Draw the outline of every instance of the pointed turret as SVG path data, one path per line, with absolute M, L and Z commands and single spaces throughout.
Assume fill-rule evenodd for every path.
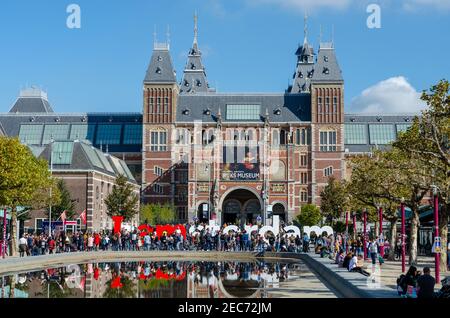
M 188 57 L 187 63 L 184 71 L 184 75 L 182 80 L 180 84 L 180 93 L 188 93 L 209 92 L 213 91 L 209 88 L 209 86 L 207 79 L 205 67 L 202 63 L 202 55 L 199 49 L 198 44 L 198 17 L 196 13 L 194 16 L 194 38 L 193 45 L 189 52 Z
M 293 77 L 294 81 L 292 86 L 287 90 L 291 93 L 306 93 L 310 92 L 310 88 L 311 80 L 314 74 L 314 51 L 312 46 L 308 42 L 308 27 L 307 22 L 308 18 L 305 13 L 304 32 L 304 40 L 303 45 L 299 46 L 296 52 L 297 58 L 297 64 L 296 71 Z
M 156 33 L 154 36 L 154 45 L 152 57 L 145 76 L 144 83 L 151 83 L 172 84 L 177 82 L 176 75 L 169 50 L 169 43 L 158 43 L 156 40 Z

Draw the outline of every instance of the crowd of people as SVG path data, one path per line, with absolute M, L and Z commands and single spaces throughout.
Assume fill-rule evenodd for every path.
M 223 251 L 252 251 L 261 252 L 265 251 L 282 252 L 300 252 L 302 247 L 302 240 L 297 234 L 281 232 L 276 236 L 269 232 L 264 236 L 259 235 L 256 231 L 249 233 L 244 230 L 226 232 L 222 231 L 228 226 L 224 225 L 220 231 L 214 231 L 202 224 L 201 229 L 185 236 L 178 230 L 171 234 L 164 231 L 160 237 L 155 233 L 141 232 L 137 229 L 130 231 L 126 230 L 116 233 L 110 231 L 65 233 L 61 232 L 51 236 L 47 234 L 24 234 L 19 241 L 19 249 L 20 257 L 84 251 L 131 251 L 170 250 Z M 186 232 L 189 233 L 189 228 L 195 224 L 186 224 Z

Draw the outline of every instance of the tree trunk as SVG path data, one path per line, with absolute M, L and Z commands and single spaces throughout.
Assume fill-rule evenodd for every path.
M 440 271 L 444 273 L 447 272 L 447 247 L 448 241 L 447 243 L 448 231 L 448 213 L 449 205 L 443 203 L 442 207 L 439 212 L 439 234 L 441 238 L 441 251 L 442 249 L 440 260 Z
M 390 236 L 389 240 L 390 244 L 388 259 L 390 261 L 394 261 L 395 259 L 395 250 L 397 238 L 397 219 L 393 220 L 390 220 Z
M 409 252 L 409 265 L 416 265 L 418 260 L 417 258 L 418 256 L 418 245 L 417 247 L 418 239 L 418 231 L 420 223 L 418 207 L 414 207 L 414 209 L 412 209 L 412 216 L 410 233 L 409 238 L 410 238 L 409 243 L 410 241 Z
M 17 245 L 18 247 L 17 236 L 17 212 L 16 207 L 12 207 L 11 220 L 12 224 L 11 225 L 11 234 L 10 232 L 11 237 L 10 256 L 14 257 L 17 256 L 18 252 Z

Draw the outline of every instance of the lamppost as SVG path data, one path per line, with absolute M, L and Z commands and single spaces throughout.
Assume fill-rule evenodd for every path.
M 383 259 L 384 255 L 384 245 L 383 226 L 383 209 L 382 204 L 379 204 L 379 235 L 380 241 L 379 239 L 380 245 L 380 255 Z
M 438 187 L 433 185 L 432 188 L 433 188 L 434 206 L 434 238 L 439 237 L 439 202 L 438 191 Z M 436 282 L 440 282 L 440 252 L 436 251 L 435 252 L 435 270 Z
M 353 218 L 353 234 L 355 241 L 357 236 L 356 220 L 356 212 L 353 212 L 352 216 Z
M 405 224 L 406 220 L 405 209 L 405 200 L 402 196 L 401 201 L 401 216 L 402 222 L 401 229 L 402 237 L 401 241 L 402 249 L 402 272 L 405 273 L 406 271 L 406 266 L 405 262 L 406 256 L 406 244 L 405 240 L 406 232 Z
M 363 212 L 363 227 L 364 225 L 363 232 L 363 243 L 364 255 L 364 259 L 368 258 L 367 257 L 367 248 L 366 244 L 367 222 L 367 207 Z
M 346 254 L 348 254 L 349 247 L 348 246 L 348 233 L 349 217 L 349 213 L 351 212 L 347 211 L 346 212 L 346 233 L 345 240 L 346 250 Z
M 50 187 L 50 193 L 49 212 L 49 237 L 52 237 L 52 195 L 52 184 Z M 50 158 L 50 172 L 52 176 L 53 174 L 53 146 L 54 140 L 52 136 L 50 143 L 50 151 L 51 149 Z

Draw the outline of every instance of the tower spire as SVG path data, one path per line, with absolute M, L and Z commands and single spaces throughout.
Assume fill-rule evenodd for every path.
M 308 31 L 308 14 L 306 10 L 305 9 L 304 22 L 304 44 L 307 44 L 308 40 L 307 41 Z
M 197 45 L 198 43 L 198 16 L 197 11 L 195 11 L 194 18 L 194 45 Z

